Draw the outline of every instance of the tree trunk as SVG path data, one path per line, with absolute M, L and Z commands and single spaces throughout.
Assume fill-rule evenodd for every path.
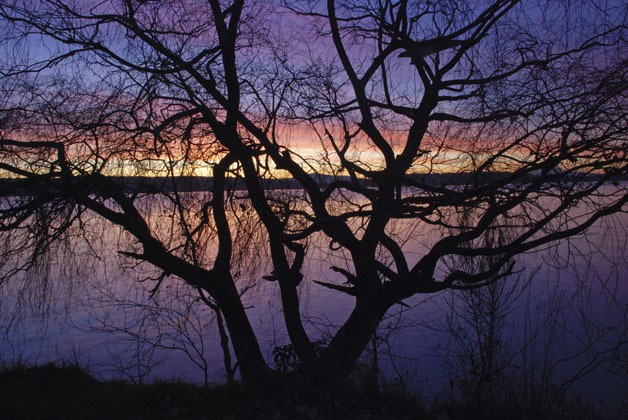
M 256 337 L 236 289 L 232 282 L 225 281 L 212 293 L 219 305 L 228 329 L 235 355 L 236 355 L 242 378 L 246 380 L 258 378 L 266 374 L 269 370 L 261 351 Z
M 356 306 L 348 319 L 338 331 L 327 348 L 323 352 L 317 362 L 308 368 L 310 374 L 320 380 L 327 380 L 339 377 L 346 377 L 352 372 L 363 351 L 366 347 L 390 305 L 375 296 L 358 298 Z

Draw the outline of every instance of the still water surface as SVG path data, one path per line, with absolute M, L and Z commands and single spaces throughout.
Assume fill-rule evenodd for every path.
M 102 378 L 122 377 L 136 381 L 163 379 L 183 379 L 196 382 L 224 380 L 223 358 L 212 313 L 175 280 L 167 279 L 155 299 L 146 298 L 154 282 L 145 279 L 158 276 L 151 268 L 122 258 L 116 251 L 134 246 L 114 228 L 92 221 L 95 234 L 89 243 L 79 238 L 58 252 L 39 273 L 20 279 L 3 292 L 0 313 L 3 329 L 0 338 L 1 362 L 22 361 L 32 363 L 62 360 L 80 363 Z M 517 263 L 521 273 L 508 280 L 503 293 L 519 296 L 506 307 L 499 335 L 505 357 L 509 357 L 510 369 L 530 369 L 531 361 L 546 369 L 554 382 L 564 384 L 575 378 L 574 389 L 593 399 L 602 408 L 617 405 L 628 386 L 627 309 L 628 305 L 627 214 L 620 214 L 593 227 L 587 234 L 552 248 L 522 256 Z M 466 362 L 454 356 L 465 344 L 464 337 L 473 342 L 473 333 L 452 335 L 452 329 L 469 327 L 455 321 L 467 314 L 461 293 L 445 292 L 434 295 L 415 297 L 392 309 L 377 336 L 378 366 L 387 381 L 402 381 L 430 399 L 448 393 L 448 374 Z M 287 343 L 278 294 L 274 284 L 259 279 L 270 270 L 265 259 L 252 249 L 244 253 L 240 285 L 252 324 L 271 363 L 273 347 Z M 353 299 L 305 280 L 301 288 L 302 311 L 311 337 L 324 340 L 342 323 L 351 310 Z M 330 267 L 344 262 L 325 251 L 327 246 L 312 244 L 305 278 L 336 283 L 344 282 Z M 21 284 L 28 281 L 45 282 L 52 303 L 41 311 L 13 313 L 12 304 L 20 293 Z M 400 226 L 412 234 L 406 246 L 421 254 L 423 248 L 436 238 L 436 232 Z M 365 364 L 373 359 L 370 351 L 365 354 Z M 30 304 L 42 299 L 40 295 L 33 295 Z

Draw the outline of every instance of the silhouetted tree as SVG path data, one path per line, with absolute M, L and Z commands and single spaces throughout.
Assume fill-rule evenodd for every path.
M 287 333 L 305 372 L 326 377 L 349 373 L 387 310 L 410 296 L 444 290 L 482 287 L 512 274 L 515 256 L 579 235 L 601 218 L 624 209 L 628 194 L 620 178 L 628 169 L 626 130 L 626 5 L 609 1 L 604 8 L 596 2 L 496 1 L 344 1 L 256 2 L 207 0 L 118 1 L 2 0 L 2 85 L 5 91 L 0 131 L 0 171 L 21 180 L 3 183 L 0 219 L 5 258 L 17 261 L 6 273 L 31 267 L 52 243 L 66 236 L 89 233 L 82 224 L 87 214 L 122 228 L 132 240 L 120 250 L 128 257 L 152 265 L 208 295 L 224 317 L 243 378 L 262 374 L 268 369 L 243 306 L 236 279 L 243 271 L 262 278 L 253 268 L 258 250 L 272 262 L 272 271 L 262 277 L 278 283 Z M 355 307 L 320 355 L 306 333 L 300 313 L 298 287 L 304 279 L 355 297 Z M 344 284 L 316 280 L 303 264 L 322 237 L 338 264 L 330 268 L 344 277 Z M 193 195 L 184 184 L 203 167 L 211 168 L 211 182 Z M 166 175 L 162 186 L 153 181 L 141 186 L 111 175 Z M 453 256 L 489 262 L 450 268 L 444 262 Z M 320 155 L 307 157 L 298 143 L 317 146 Z M 507 229 L 506 241 L 486 241 Z M 434 227 L 429 238 L 420 225 Z M 161 196 L 157 215 L 155 193 Z

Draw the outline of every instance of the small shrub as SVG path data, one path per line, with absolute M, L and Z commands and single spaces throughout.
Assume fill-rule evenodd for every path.
M 274 364 L 276 369 L 281 372 L 301 372 L 301 362 L 292 344 L 287 344 L 285 345 L 273 347 L 272 355 Z M 315 354 L 318 357 L 328 344 L 328 340 L 323 339 L 312 342 Z

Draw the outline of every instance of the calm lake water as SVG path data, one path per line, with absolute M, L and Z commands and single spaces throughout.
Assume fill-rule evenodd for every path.
M 157 379 L 183 379 L 196 382 L 224 380 L 223 358 L 212 313 L 175 279 L 166 279 L 154 300 L 147 297 L 155 282 L 145 279 L 159 275 L 149 267 L 120 257 L 117 250 L 132 248 L 120 231 L 92 220 L 90 242 L 78 238 L 61 248 L 34 275 L 18 277 L 1 292 L 0 361 L 37 363 L 62 360 L 82 364 L 100 377 L 149 381 Z M 510 375 L 548 375 L 557 386 L 574 383 L 572 389 L 590 398 L 599 408 L 613 410 L 627 402 L 624 392 L 628 387 L 628 295 L 627 214 L 620 214 L 595 225 L 584 235 L 554 247 L 521 256 L 516 264 L 520 271 L 501 287 L 503 317 L 499 318 L 498 353 Z M 450 389 L 451 372 L 459 372 L 471 364 L 463 349 L 478 347 L 472 326 L 472 312 L 461 292 L 447 292 L 412 298 L 392 309 L 377 335 L 377 363 L 387 382 L 402 381 L 429 399 L 443 397 Z M 276 285 L 259 279 L 270 270 L 252 242 L 237 273 L 250 318 L 271 364 L 273 348 L 287 343 Z M 353 299 L 305 280 L 301 287 L 302 311 L 311 337 L 324 340 L 344 321 L 351 309 Z M 306 279 L 342 283 L 343 279 L 329 267 L 344 263 L 341 257 L 330 255 L 327 246 L 311 244 Z M 399 227 L 409 232 L 407 247 L 419 254 L 439 233 L 406 225 Z M 28 282 L 46 284 L 47 305 L 38 311 L 24 310 L 16 314 L 12 307 L 18 297 L 33 307 L 44 301 L 41 295 L 32 294 Z M 372 348 L 363 355 L 366 365 L 372 361 Z

